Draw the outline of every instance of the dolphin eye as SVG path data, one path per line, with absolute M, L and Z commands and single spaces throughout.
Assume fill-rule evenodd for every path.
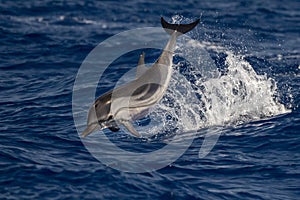
M 111 114 L 108 118 L 108 120 L 114 119 L 113 118 L 113 116 Z

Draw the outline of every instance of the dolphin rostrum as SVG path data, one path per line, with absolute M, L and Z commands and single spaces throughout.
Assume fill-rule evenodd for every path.
M 192 23 L 188 24 L 171 24 L 167 22 L 161 16 L 161 22 L 162 26 L 171 36 L 161 55 L 155 63 L 150 67 L 146 67 L 144 61 L 145 54 L 144 53 L 140 56 L 137 69 L 136 79 L 128 83 L 110 91 L 97 98 L 97 99 L 91 107 L 88 114 L 87 127 L 82 134 L 82 138 L 93 132 L 98 126 L 101 130 L 107 128 L 114 132 L 119 130 L 119 124 L 123 125 L 130 133 L 137 137 L 141 136 L 135 129 L 131 123 L 135 120 L 140 119 L 147 115 L 148 110 L 151 106 L 160 101 L 168 87 L 172 72 L 173 56 L 176 43 L 176 38 L 180 35 L 188 32 L 194 28 L 199 23 L 199 19 Z

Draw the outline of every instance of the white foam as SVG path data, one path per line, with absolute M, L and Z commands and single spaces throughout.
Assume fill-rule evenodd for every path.
M 265 118 L 289 112 L 289 110 L 284 107 L 284 105 L 278 102 L 275 97 L 277 92 L 276 82 L 265 75 L 257 75 L 257 74 L 249 63 L 243 60 L 241 56 L 237 56 L 232 53 L 227 53 L 226 63 L 228 72 L 219 78 L 209 80 L 202 83 L 198 83 L 198 86 L 205 88 L 201 100 L 205 102 L 207 123 L 211 125 L 224 125 L 229 124 L 233 125 Z
M 250 64 L 242 58 L 244 56 L 236 55 L 215 44 L 208 46 L 208 48 L 217 50 L 227 55 L 225 64 L 227 69 L 226 73 L 222 75 L 218 74 L 206 79 L 202 79 L 198 78 L 198 71 L 203 71 L 203 56 L 209 56 L 209 54 L 203 54 L 203 47 L 208 44 L 189 42 L 185 44 L 179 44 L 177 48 L 177 55 L 182 56 L 186 54 L 192 54 L 193 58 L 189 57 L 190 64 L 193 69 L 189 72 L 188 76 L 198 80 L 194 83 L 191 83 L 179 73 L 179 67 L 182 63 L 172 66 L 177 70 L 173 73 L 171 82 L 163 100 L 153 108 L 150 114 L 151 122 L 149 126 L 144 127 L 140 131 L 144 134 L 155 134 L 158 132 L 171 132 L 174 130 L 181 132 L 200 129 L 205 127 L 235 125 L 263 119 L 290 112 L 287 108 L 276 99 L 278 93 L 276 83 L 273 79 L 267 77 L 267 75 L 258 75 Z M 214 70 L 213 67 L 209 67 L 205 70 Z M 211 58 L 204 58 L 209 61 Z M 205 64 L 212 64 L 210 61 Z M 196 95 L 201 97 L 197 99 Z

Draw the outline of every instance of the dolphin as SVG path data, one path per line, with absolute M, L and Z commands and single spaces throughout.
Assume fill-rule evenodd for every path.
M 136 76 L 135 80 L 114 89 L 98 97 L 89 110 L 87 122 L 87 128 L 82 132 L 81 136 L 84 137 L 95 131 L 98 128 L 103 129 L 107 128 L 112 131 L 115 132 L 120 130 L 119 125 L 123 125 L 131 134 L 137 137 L 142 137 L 135 129 L 132 123 L 134 121 L 142 118 L 147 115 L 149 108 L 161 100 L 169 84 L 172 74 L 173 56 L 176 44 L 176 38 L 181 35 L 186 33 L 193 29 L 198 24 L 200 20 L 198 19 L 192 23 L 188 24 L 171 24 L 167 22 L 161 16 L 161 24 L 165 31 L 170 34 L 170 38 L 158 60 L 150 67 L 146 67 L 144 61 L 145 53 L 141 53 L 138 63 Z

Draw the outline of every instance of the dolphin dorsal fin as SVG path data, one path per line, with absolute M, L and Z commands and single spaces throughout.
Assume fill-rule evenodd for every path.
M 138 64 L 138 67 L 140 65 L 144 65 L 145 64 L 144 60 L 145 56 L 145 52 L 143 52 L 140 56 Z
M 136 75 L 136 79 L 138 78 L 148 70 L 148 69 L 145 64 L 144 57 L 145 59 L 145 52 L 143 52 L 140 56 L 137 68 Z

